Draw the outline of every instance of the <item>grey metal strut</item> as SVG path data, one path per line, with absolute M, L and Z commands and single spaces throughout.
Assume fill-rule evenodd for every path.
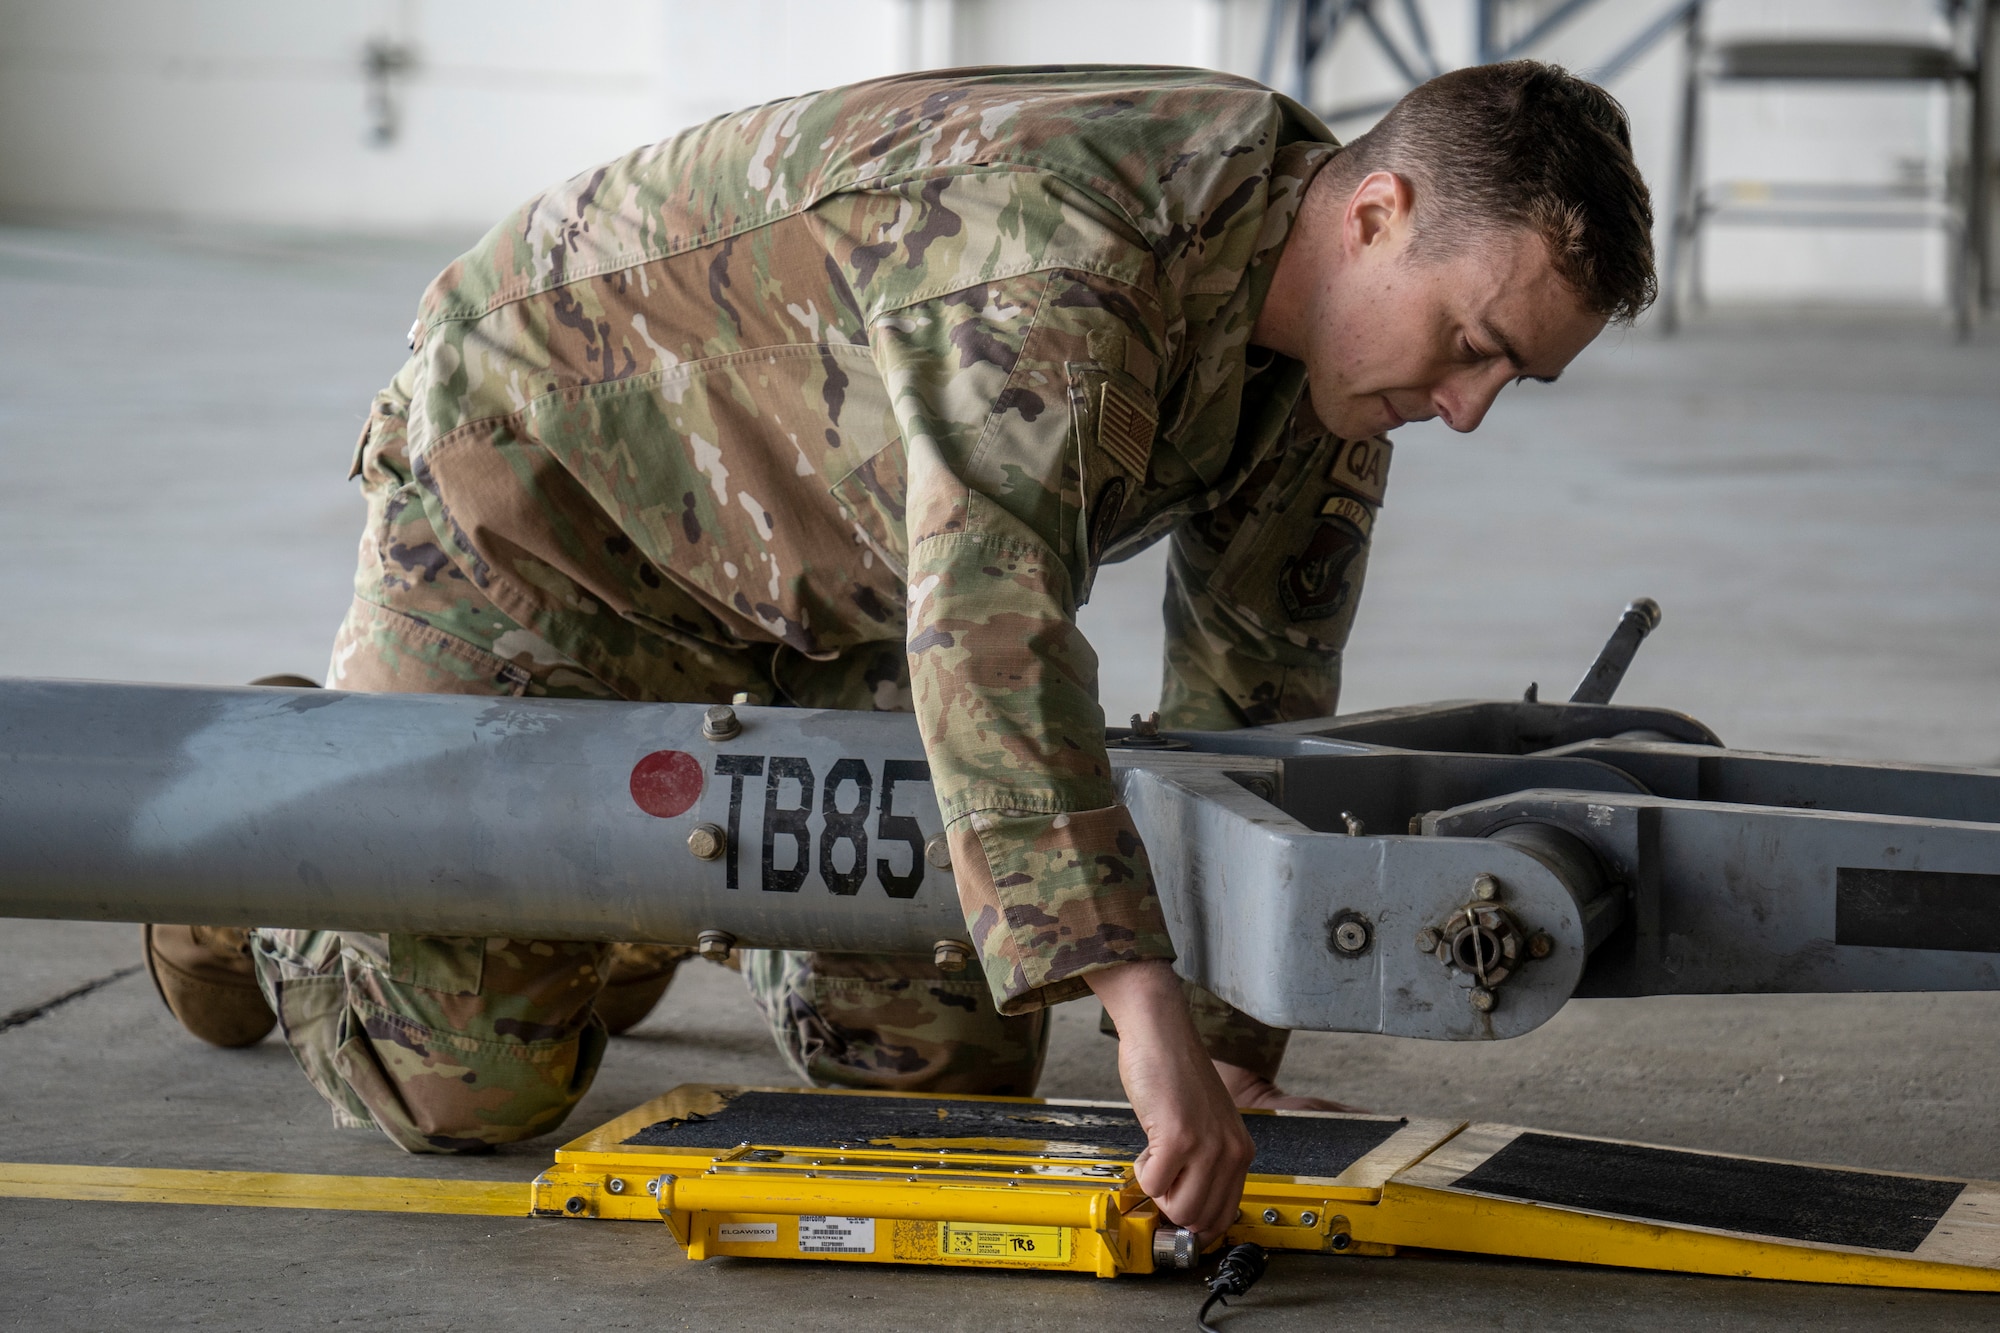
M 1571 703 L 1609 704 L 1643 640 L 1660 623 L 1661 609 L 1651 598 L 1639 598 L 1628 604 L 1617 626 L 1571 696 Z
M 2000 987 L 2000 772 L 1735 753 L 1685 715 L 1625 705 L 1461 701 L 1229 732 L 1111 733 L 1112 777 L 1146 844 L 1180 972 L 1261 1020 L 1288 1028 L 1479 1040 L 1529 1032 L 1575 995 Z M 972 951 L 920 735 L 910 715 L 741 707 L 0 680 L 0 916 L 178 922 L 916 954 L 962 965 Z

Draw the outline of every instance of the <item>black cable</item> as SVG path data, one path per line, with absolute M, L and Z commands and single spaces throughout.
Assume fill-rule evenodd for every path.
M 1227 1297 L 1244 1295 L 1265 1273 L 1269 1257 L 1264 1248 L 1253 1243 L 1244 1243 L 1233 1247 L 1225 1253 L 1214 1276 L 1206 1282 L 1210 1293 L 1196 1319 L 1201 1333 L 1219 1333 L 1207 1321 L 1212 1308 L 1219 1303 L 1227 1307 Z

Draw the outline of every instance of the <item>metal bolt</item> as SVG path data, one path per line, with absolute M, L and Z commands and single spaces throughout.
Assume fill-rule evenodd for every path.
M 622 1194 L 626 1188 L 626 1182 L 620 1177 L 609 1177 L 606 1182 L 606 1188 L 608 1192 L 615 1195 Z
M 1276 788 L 1274 783 L 1269 777 L 1257 776 L 1248 779 L 1245 785 L 1247 790 L 1252 794 L 1265 801 L 1274 801 L 1276 797 Z
M 1334 930 L 1334 941 L 1338 950 L 1350 954 L 1357 954 L 1363 951 L 1368 944 L 1369 934 L 1365 925 L 1358 921 L 1350 919 L 1339 923 Z
M 716 705 L 707 709 L 703 717 L 702 732 L 705 738 L 718 742 L 729 740 L 739 735 L 742 729 L 742 724 L 733 707 L 726 705 Z
M 1473 987 L 1469 993 L 1469 999 L 1473 1008 L 1482 1013 L 1490 1012 L 1494 1008 L 1497 998 L 1492 991 L 1483 987 Z
M 1150 738 L 1159 736 L 1160 714 L 1156 711 L 1148 715 L 1132 714 L 1130 720 L 1130 731 L 1137 736 Z
M 1415 938 L 1415 944 L 1418 950 L 1423 953 L 1431 953 L 1436 951 L 1441 941 L 1441 937 L 1438 931 L 1432 928 L 1425 928 L 1418 931 Z
M 581 1196 L 574 1195 L 565 1200 L 564 1211 L 571 1216 L 581 1215 L 587 1208 L 586 1200 Z
M 972 962 L 972 953 L 966 944 L 952 940 L 940 940 L 934 946 L 934 963 L 940 971 L 952 973 L 963 971 Z
M 1475 899 L 1482 901 L 1496 901 L 1500 894 L 1500 883 L 1490 874 L 1482 873 L 1475 876 L 1472 886 L 1472 892 Z
M 1262 1220 L 1268 1225 L 1278 1225 L 1281 1221 L 1281 1215 L 1276 1208 L 1267 1208 L 1262 1214 Z
M 690 832 L 686 841 L 690 852 L 699 859 L 710 861 L 720 858 L 727 848 L 727 835 L 721 827 L 712 823 L 699 823 Z
M 648 1195 L 657 1198 L 660 1192 L 660 1180 L 656 1178 L 647 1182 L 646 1188 Z
M 1299 1217 L 1299 1225 L 1310 1228 L 1316 1225 L 1318 1221 L 1318 1213 L 1311 1211 L 1302 1211 Z
M 1344 1232 L 1337 1232 L 1330 1237 L 1329 1243 L 1332 1249 L 1339 1251 L 1345 1251 L 1352 1243 L 1351 1236 Z
M 1531 957 L 1537 959 L 1547 958 L 1554 950 L 1554 940 L 1546 932 L 1536 932 L 1528 942 L 1528 951 Z
M 1361 837 L 1365 831 L 1365 826 L 1362 820 L 1352 812 L 1344 811 L 1339 814 L 1346 834 L 1351 837 Z
M 951 866 L 951 856 L 948 838 L 945 834 L 939 833 L 928 840 L 925 844 L 924 852 L 926 861 L 932 866 L 941 870 L 949 870 Z
M 716 963 L 727 962 L 735 945 L 735 937 L 730 933 L 718 930 L 703 930 L 697 937 L 697 951 L 703 958 Z

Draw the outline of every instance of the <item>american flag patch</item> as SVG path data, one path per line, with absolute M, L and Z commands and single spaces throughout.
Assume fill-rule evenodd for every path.
M 1098 428 L 1098 445 L 1136 479 L 1143 480 L 1147 474 L 1157 417 L 1143 402 L 1114 383 L 1108 382 L 1102 388 Z

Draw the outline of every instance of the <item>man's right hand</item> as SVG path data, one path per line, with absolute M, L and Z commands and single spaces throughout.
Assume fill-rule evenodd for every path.
M 1087 979 L 1119 1032 L 1119 1076 L 1149 1143 L 1134 1164 L 1139 1184 L 1173 1223 L 1198 1233 L 1205 1247 L 1235 1221 L 1254 1147 L 1235 1106 L 1194 1028 L 1178 978 L 1164 960 L 1123 964 L 1088 974 Z

